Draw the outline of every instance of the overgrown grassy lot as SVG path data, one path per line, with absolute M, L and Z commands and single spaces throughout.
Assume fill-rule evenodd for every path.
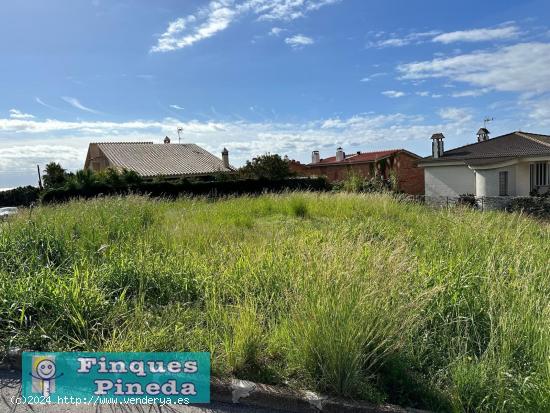
M 192 199 L 158 201 L 137 197 L 100 199 L 27 210 L 0 226 L 0 346 L 39 350 L 174 351 L 212 351 L 214 373 L 376 401 L 385 401 L 445 411 L 469 411 L 550 412 L 550 225 L 515 214 L 481 213 L 464 209 L 437 210 L 400 201 L 388 195 L 294 194 L 220 200 Z

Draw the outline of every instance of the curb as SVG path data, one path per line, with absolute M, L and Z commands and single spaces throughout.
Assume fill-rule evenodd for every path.
M 412 408 L 405 408 L 389 404 L 376 405 L 370 403 L 325 396 L 309 391 L 302 391 L 286 388 L 256 383 L 250 381 L 235 379 L 220 379 L 212 376 L 211 383 L 211 400 L 216 402 L 237 404 L 261 408 L 278 410 L 295 413 L 425 413 L 429 412 Z M 11 349 L 0 362 L 0 370 L 21 371 L 21 349 Z

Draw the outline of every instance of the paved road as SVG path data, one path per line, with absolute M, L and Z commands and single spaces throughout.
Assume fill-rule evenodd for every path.
M 213 403 L 205 407 L 189 406 L 128 406 L 112 405 L 90 406 L 58 405 L 15 405 L 11 399 L 20 393 L 20 373 L 9 372 L 0 370 L 0 413 L 21 413 L 25 412 L 40 413 L 115 413 L 119 412 L 124 413 L 286 413 L 280 411 L 246 407 L 237 405 L 218 403 Z

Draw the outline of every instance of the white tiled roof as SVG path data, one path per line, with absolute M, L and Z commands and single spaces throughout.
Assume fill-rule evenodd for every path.
M 108 160 L 112 167 L 123 168 L 136 172 L 143 177 L 181 175 L 201 175 L 230 171 L 234 169 L 224 167 L 222 160 L 195 144 L 154 144 L 150 142 L 134 142 L 130 143 L 97 143 L 98 147 Z

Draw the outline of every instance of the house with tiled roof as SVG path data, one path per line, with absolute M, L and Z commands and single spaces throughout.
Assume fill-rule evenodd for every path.
M 411 194 L 422 194 L 424 189 L 424 179 L 423 170 L 417 167 L 416 163 L 421 157 L 404 149 L 396 149 L 368 152 L 357 151 L 350 154 L 345 153 L 340 146 L 334 155 L 322 159 L 318 150 L 313 151 L 311 163 L 305 164 L 295 161 L 290 162 L 290 169 L 300 175 L 317 176 L 324 176 L 331 182 L 344 181 L 349 175 L 356 175 L 368 179 L 376 177 L 388 180 L 393 175 L 400 191 Z
M 490 132 L 484 127 L 477 132 L 477 142 L 446 151 L 444 149 L 444 135 L 439 133 L 432 135 L 432 155 L 421 160 L 418 165 L 424 168 L 425 182 L 425 195 L 429 197 L 457 197 L 464 194 L 472 194 L 478 197 L 499 197 L 522 196 L 545 193 L 550 190 L 550 136 L 546 135 L 517 131 L 490 139 Z
M 195 144 L 170 144 L 170 139 L 166 137 L 163 144 L 155 144 L 151 142 L 116 142 L 90 143 L 85 163 L 84 169 L 91 170 L 96 172 L 111 168 L 119 170 L 130 170 L 145 178 L 161 177 L 168 178 L 199 177 L 209 176 L 221 173 L 230 173 L 236 171 L 229 163 L 229 152 L 224 148 L 221 159 Z

